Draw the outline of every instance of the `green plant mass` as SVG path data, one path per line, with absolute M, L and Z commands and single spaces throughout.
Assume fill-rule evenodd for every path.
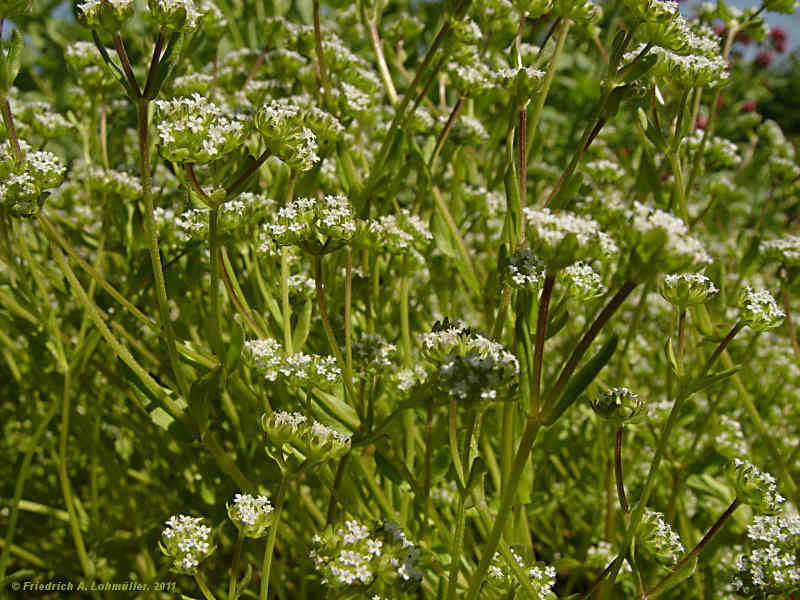
M 798 77 L 796 60 L 769 65 L 786 47 L 786 33 L 766 26 L 765 14 L 795 10 L 795 0 L 768 0 L 744 12 L 719 0 L 682 12 L 672 0 L 90 0 L 0 0 L 0 598 L 258 599 L 671 600 L 800 599 L 800 343 L 795 326 L 800 303 L 800 167 L 794 98 L 779 97 Z M 755 41 L 761 53 L 750 59 L 738 47 Z

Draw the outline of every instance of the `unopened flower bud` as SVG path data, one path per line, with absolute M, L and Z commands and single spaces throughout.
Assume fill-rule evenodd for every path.
M 646 414 L 647 406 L 645 402 L 639 398 L 639 396 L 626 388 L 613 388 L 607 392 L 603 392 L 594 400 L 590 402 L 591 407 L 598 416 L 611 421 L 619 425 L 629 422 L 636 422 L 638 419 Z
M 711 297 L 719 291 L 708 277 L 700 273 L 685 273 L 677 275 L 665 275 L 664 284 L 661 290 L 662 296 L 670 303 L 681 308 L 705 303 L 709 301 Z

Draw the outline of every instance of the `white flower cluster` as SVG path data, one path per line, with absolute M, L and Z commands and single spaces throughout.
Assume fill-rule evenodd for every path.
M 451 322 L 446 319 L 442 324 L 435 324 L 433 332 L 416 335 L 417 339 L 421 343 L 423 356 L 432 361 L 441 363 L 449 355 L 465 356 L 471 354 L 490 358 L 495 365 L 503 370 L 510 369 L 515 374 L 519 372 L 519 365 L 515 356 L 506 350 L 502 345 L 491 340 L 458 322 Z
M 390 252 L 397 253 L 402 253 L 408 250 L 423 248 L 433 240 L 433 236 L 425 223 L 418 216 L 413 214 L 407 209 L 401 209 L 398 214 L 383 215 L 377 220 L 369 222 L 369 231 L 376 237 L 376 242 Z
M 520 583 L 514 570 L 507 564 L 506 559 L 497 551 L 493 557 L 492 563 L 490 564 L 484 589 L 489 598 L 504 597 L 508 594 L 513 594 L 515 590 L 519 588 Z M 556 581 L 557 573 L 553 566 L 540 563 L 528 564 L 518 552 L 511 548 L 510 552 L 518 567 L 526 574 L 538 600 L 548 600 L 551 596 Z
M 191 96 L 178 98 L 171 100 L 158 100 L 154 102 L 157 110 L 155 120 L 159 137 L 161 154 L 167 159 L 173 162 L 186 162 L 200 164 L 219 159 L 226 153 L 232 151 L 240 142 L 245 130 L 244 124 L 237 118 L 230 118 L 224 115 L 222 108 L 196 93 Z
M 788 266 L 796 266 L 800 265 L 800 236 L 789 235 L 781 238 L 762 242 L 760 249 L 766 259 L 776 261 Z
M 228 506 L 228 515 L 231 520 L 246 537 L 259 538 L 263 536 L 267 528 L 272 524 L 273 508 L 267 497 L 262 495 L 255 497 L 248 494 L 236 494 L 232 505 Z
M 642 548 L 646 549 L 660 564 L 669 565 L 676 564 L 685 551 L 679 537 L 665 520 L 663 514 L 646 508 L 642 520 L 637 531 L 637 536 Z
M 484 63 L 480 61 L 478 57 L 471 57 L 474 59 L 466 64 L 462 64 L 458 62 L 452 62 L 448 64 L 447 68 L 454 87 L 461 93 L 474 96 L 482 92 L 488 91 L 492 87 L 494 80 L 493 74 Z
M 101 29 L 110 30 L 116 32 L 125 21 L 133 15 L 133 0 L 87 0 L 78 4 L 77 7 L 83 15 L 86 25 L 93 29 Z
M 708 57 L 701 54 L 680 54 L 659 46 L 652 46 L 648 51 L 647 55 L 655 55 L 658 60 L 652 72 L 656 75 L 670 78 L 686 88 L 715 86 L 723 84 L 729 77 L 727 69 L 727 63 L 720 56 Z M 636 49 L 624 55 L 624 63 L 631 63 L 646 47 L 642 44 Z
M 309 421 L 303 414 L 278 411 L 269 414 L 262 415 L 261 424 L 274 451 L 282 453 L 284 446 L 288 446 L 301 453 L 306 461 L 315 464 L 323 461 L 337 459 L 350 450 L 351 439 L 349 435 L 340 432 L 317 421 Z
M 161 551 L 172 560 L 171 570 L 174 572 L 191 574 L 195 572 L 198 564 L 215 550 L 211 545 L 211 529 L 203 523 L 202 519 L 184 515 L 177 515 L 170 518 L 166 523 L 167 527 L 162 531 Z
M 340 378 L 341 371 L 333 357 L 296 353 L 287 357 L 282 357 L 281 346 L 273 339 L 249 340 L 245 342 L 245 347 L 251 358 L 253 366 L 269 380 L 274 381 L 280 376 L 284 377 L 288 386 L 299 387 L 313 385 L 324 388 L 328 388 Z
M 798 589 L 800 585 L 800 567 L 797 563 L 796 555 L 800 548 L 800 517 L 780 515 L 767 517 L 755 517 L 753 524 L 748 527 L 748 537 L 753 547 L 749 553 L 738 556 L 735 563 L 736 572 L 733 577 L 732 586 L 739 595 L 763 597 L 787 594 Z
M 657 270 L 668 273 L 678 271 L 693 266 L 701 266 L 707 264 L 712 260 L 699 240 L 691 236 L 687 227 L 682 220 L 662 210 L 651 208 L 636 201 L 633 208 L 627 214 L 629 224 L 635 233 L 633 237 L 635 241 L 634 251 L 645 268 L 651 273 Z
M 514 253 L 509 259 L 508 264 L 503 275 L 504 284 L 517 289 L 527 289 L 531 291 L 537 291 L 542 287 L 544 280 L 544 264 L 527 249 L 523 249 Z
M 609 235 L 601 231 L 599 224 L 592 219 L 566 211 L 555 213 L 546 208 L 539 210 L 526 206 L 524 211 L 532 247 L 545 263 L 550 270 L 557 270 L 580 260 L 585 260 L 602 256 L 610 256 L 618 253 L 618 247 Z
M 565 287 L 566 294 L 575 298 L 580 301 L 585 301 L 599 296 L 605 293 L 606 289 L 599 274 L 589 265 L 579 260 L 578 262 L 565 268 L 558 273 L 558 278 Z
M 85 41 L 77 41 L 69 44 L 65 47 L 64 53 L 64 57 L 67 63 L 77 68 L 85 67 L 91 64 L 100 64 L 102 58 L 99 51 L 94 43 Z
M 597 183 L 608 184 L 614 183 L 624 177 L 625 171 L 619 164 L 613 161 L 604 159 L 587 162 L 584 168 L 589 176 Z
M 743 291 L 739 299 L 739 303 L 740 317 L 747 325 L 756 331 L 765 331 L 776 327 L 780 325 L 785 317 L 784 311 L 780 308 L 770 292 L 764 289 L 756 291 L 748 285 Z
M 140 198 L 142 193 L 142 188 L 139 178 L 134 176 L 127 172 L 110 169 L 104 169 L 100 167 L 93 167 L 89 174 L 89 179 L 91 187 L 96 190 L 119 195 L 124 198 L 134 200 Z
M 0 204 L 8 206 L 13 214 L 27 216 L 34 214 L 43 198 L 44 190 L 59 186 L 62 182 L 66 168 L 55 155 L 47 151 L 31 151 L 28 144 L 20 139 L 20 147 L 24 155 L 22 162 L 18 164 L 13 157 L 9 140 L 5 140 L 0 146 Z
M 680 274 L 669 274 L 664 277 L 664 285 L 660 293 L 671 304 L 684 308 L 688 306 L 707 302 L 711 297 L 719 292 L 712 280 L 701 273 L 684 273 Z
M 359 229 L 350 204 L 343 195 L 326 195 L 320 200 L 313 198 L 299 198 L 288 203 L 277 211 L 277 220 L 265 226 L 266 231 L 272 236 L 278 245 L 294 245 L 316 238 L 318 242 L 327 238 L 344 241 L 350 240 Z
M 200 24 L 200 20 L 203 14 L 198 8 L 193 0 L 148 0 L 148 6 L 149 12 L 153 20 L 168 31 L 173 31 L 190 32 L 196 30 Z
M 736 497 L 743 503 L 752 507 L 754 511 L 764 514 L 776 514 L 786 499 L 778 492 L 775 478 L 770 474 L 759 470 L 756 466 L 749 462 L 735 457 L 729 466 L 729 476 L 733 483 L 736 493 Z
M 741 163 L 741 159 L 737 145 L 729 139 L 713 136 L 706 142 L 704 158 L 708 169 L 731 169 L 736 167 Z M 704 134 L 703 130 L 695 128 L 694 132 L 686 139 L 687 146 L 694 152 L 699 148 Z
M 405 585 L 416 583 L 421 579 L 422 575 L 415 567 L 420 551 L 408 540 L 403 532 L 394 523 L 386 523 L 374 533 L 356 520 L 347 520 L 343 526 L 334 530 L 331 526 L 322 534 L 315 535 L 312 539 L 314 546 L 309 555 L 315 566 L 322 576 L 322 583 L 333 588 L 340 588 L 348 586 L 363 586 L 378 580 L 390 585 L 394 584 Z
M 320 160 L 316 152 L 318 148 L 316 138 L 312 130 L 305 126 L 300 107 L 285 101 L 272 100 L 269 104 L 264 105 L 255 115 L 254 124 L 272 152 L 293 169 L 304 172 L 309 170 Z

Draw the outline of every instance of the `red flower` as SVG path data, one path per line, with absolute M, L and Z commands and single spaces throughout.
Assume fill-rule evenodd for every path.
M 773 50 L 764 50 L 756 56 L 755 61 L 757 65 L 761 68 L 765 68 L 769 67 L 773 59 L 774 55 Z
M 707 118 L 705 117 L 698 117 L 696 120 L 696 128 L 699 129 L 703 130 L 706 128 L 707 124 Z
M 773 27 L 770 31 L 770 38 L 772 46 L 778 53 L 782 53 L 786 51 L 787 46 L 788 34 L 783 28 L 777 27 Z
M 754 100 L 746 100 L 743 104 L 741 110 L 742 112 L 747 113 L 753 112 L 756 108 L 756 104 Z

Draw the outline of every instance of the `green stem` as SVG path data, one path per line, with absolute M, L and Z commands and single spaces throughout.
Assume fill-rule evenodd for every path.
M 210 275 L 211 275 L 211 287 L 210 291 L 211 301 L 211 331 L 212 347 L 221 363 L 224 359 L 222 344 L 220 306 L 219 290 L 220 274 L 220 243 L 218 227 L 219 206 L 217 205 L 211 208 L 209 218 Z
M 672 570 L 669 574 L 660 581 L 652 588 L 642 595 L 642 598 L 655 598 L 666 584 L 677 574 L 696 556 L 701 552 L 704 547 L 718 532 L 727 520 L 739 506 L 740 502 L 737 497 L 729 506 L 726 510 L 713 525 L 703 538 L 697 544 Z
M 313 19 L 315 43 L 315 47 L 317 58 L 320 78 L 322 97 L 326 107 L 330 107 L 330 88 L 328 79 L 327 68 L 322 43 L 320 21 L 320 7 L 319 0 L 313 0 Z
M 371 43 L 376 56 L 380 74 L 386 88 L 387 94 L 391 105 L 396 105 L 398 101 L 398 96 L 390 73 L 386 62 L 379 34 L 375 20 L 367 18 L 367 23 L 370 34 Z
M 473 573 L 466 597 L 467 600 L 477 600 L 483 582 L 504 529 L 516 496 L 517 486 L 513 485 L 503 490 L 500 507 L 496 516 L 489 538 L 485 544 L 479 565 Z M 510 475 L 509 480 L 518 483 L 541 425 L 540 420 L 529 418 L 518 449 Z
M 14 537 L 24 486 L 30 471 L 31 463 L 34 455 L 40 448 L 39 443 L 52 419 L 58 411 L 59 405 L 58 401 L 53 401 L 50 407 L 28 442 L 20 469 L 17 475 L 14 494 L 10 505 L 11 509 L 9 514 L 2 552 L 0 556 L 0 581 L 4 580 L 9 557 Z
M 274 507 L 274 515 L 265 550 L 261 575 L 260 600 L 267 600 L 268 595 L 269 579 L 277 532 L 280 524 L 280 518 L 288 485 L 290 479 L 288 475 L 284 473 L 281 480 Z
M 82 571 L 87 578 L 91 578 L 93 570 L 87 554 L 74 504 L 67 468 L 67 446 L 69 426 L 71 391 L 71 372 L 68 366 L 64 365 L 64 385 L 62 401 L 62 416 L 59 449 L 59 474 L 65 506 L 69 516 L 69 523 Z
M 244 541 L 243 531 L 239 530 L 231 568 L 231 576 L 229 586 L 228 600 L 236 600 L 236 591 L 239 569 L 240 558 Z
M 210 589 L 202 576 L 202 575 L 199 571 L 194 574 L 194 578 L 196 582 L 200 588 L 203 595 L 206 600 L 216 600 L 216 599 L 213 593 Z
M 344 309 L 345 327 L 345 379 L 352 383 L 353 379 L 352 335 L 352 249 L 348 246 L 346 250 L 345 279 L 345 305 Z
M 549 306 L 555 279 L 554 275 L 547 273 L 544 282 L 539 302 L 537 321 L 537 326 L 534 351 L 534 357 L 531 387 L 531 410 L 533 415 L 539 415 L 541 411 L 541 384 L 543 361 L 543 357 Z
M 622 469 L 622 462 L 621 458 L 623 431 L 623 426 L 621 425 L 617 428 L 615 446 L 615 475 L 617 490 L 620 506 L 625 513 L 629 513 L 629 509 L 626 497 Z
M 461 555 L 463 545 L 464 531 L 466 519 L 466 490 L 462 490 L 459 496 L 456 515 L 456 528 L 451 550 L 451 559 L 446 600 L 454 600 L 456 597 L 457 582 L 460 569 Z
M 670 150 L 667 154 L 673 174 L 674 182 L 674 192 L 677 202 L 680 215 L 683 220 L 686 224 L 690 223 L 687 206 L 683 178 L 681 161 L 678 152 L 674 152 Z
M 429 159 L 427 164 L 428 170 L 431 170 L 445 143 L 448 136 L 466 101 L 467 97 L 465 94 L 462 94 L 453 108 L 444 127 L 437 140 L 434 150 Z
M 408 267 L 408 260 L 406 254 L 403 259 L 403 273 L 401 281 L 400 306 L 402 351 L 402 362 L 404 367 L 410 366 L 412 358 L 412 348 L 410 328 L 409 305 L 410 279 L 407 271 Z
M 159 308 L 161 324 L 165 331 L 169 358 L 180 391 L 187 399 L 189 394 L 189 388 L 182 370 L 178 353 L 176 339 L 171 320 L 163 270 L 160 256 L 158 234 L 155 224 L 151 176 L 149 132 L 149 103 L 145 99 L 137 102 L 138 131 L 142 186 L 142 199 L 144 203 L 144 228 L 147 239 L 153 273 L 154 286 Z
M 455 241 L 460 256 L 472 278 L 476 283 L 480 284 L 481 279 L 479 279 L 463 238 L 454 219 L 442 197 L 440 192 L 435 185 L 432 189 L 432 194 L 436 205 L 441 214 L 444 219 L 449 231 Z
M 14 155 L 14 159 L 17 164 L 23 163 L 24 155 L 21 149 L 15 128 L 8 98 L 5 94 L 0 97 L 0 108 L 2 108 L 2 115 L 4 124 L 11 143 L 12 151 Z
M 138 101 L 142 99 L 142 94 L 132 69 L 124 44 L 118 32 L 113 35 L 113 40 L 117 54 L 121 62 L 130 87 L 135 97 L 131 99 Z
M 281 246 L 281 292 L 282 306 L 281 310 L 283 323 L 284 347 L 287 356 L 293 355 L 292 329 L 291 322 L 291 307 L 289 299 L 288 279 L 289 277 L 289 246 Z
M 561 20 L 556 41 L 556 45 L 552 55 L 540 89 L 537 93 L 529 120 L 528 130 L 529 134 L 527 144 L 527 156 L 531 155 L 532 146 L 534 142 L 543 107 L 546 101 L 556 70 L 557 62 L 563 49 L 568 32 L 572 24 L 570 20 L 565 18 Z

